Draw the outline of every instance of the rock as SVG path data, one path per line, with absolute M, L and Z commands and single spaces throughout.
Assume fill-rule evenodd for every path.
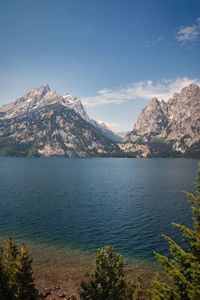
M 67 300 L 77 300 L 77 298 L 73 295 L 69 297 L 68 296 Z
M 51 294 L 52 292 L 52 288 L 45 288 L 44 291 L 39 293 L 39 297 L 41 298 L 45 298 Z
M 61 298 L 65 298 L 66 296 L 67 295 L 63 292 L 62 292 L 58 294 L 58 297 Z
M 60 286 L 55 286 L 54 290 L 55 289 L 56 290 L 60 289 Z

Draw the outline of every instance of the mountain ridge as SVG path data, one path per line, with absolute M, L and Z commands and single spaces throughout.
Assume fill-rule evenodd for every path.
M 83 105 L 81 100 L 67 93 L 63 96 L 59 95 L 46 84 L 34 89 L 20 97 L 14 101 L 0 107 L 0 155 L 25 156 L 76 156 L 80 157 L 97 156 L 144 157 L 200 157 L 200 88 L 197 84 L 192 84 L 182 89 L 180 93 L 176 93 L 167 101 L 159 100 L 154 97 L 142 111 L 132 129 L 127 135 L 120 138 L 108 128 L 105 124 L 101 124 L 89 117 Z

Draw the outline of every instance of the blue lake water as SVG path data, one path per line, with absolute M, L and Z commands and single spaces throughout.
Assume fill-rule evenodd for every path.
M 172 221 L 191 225 L 191 214 L 188 202 L 181 191 L 192 191 L 197 169 L 197 160 L 187 159 L 122 159 L 118 158 L 80 159 L 56 158 L 0 158 L 0 238 L 11 236 L 24 241 L 69 249 L 87 250 L 92 252 L 108 243 L 113 246 L 127 257 L 150 261 L 154 259 L 153 251 L 166 252 L 167 247 L 161 236 L 162 233 L 178 238 L 177 232 L 171 226 Z

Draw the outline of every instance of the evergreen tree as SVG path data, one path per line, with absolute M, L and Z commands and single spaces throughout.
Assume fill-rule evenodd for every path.
M 36 291 L 33 279 L 32 262 L 28 255 L 28 251 L 23 243 L 20 248 L 19 255 L 16 260 L 16 265 L 14 277 L 17 289 L 16 290 L 16 299 L 25 300 L 36 299 L 37 297 L 37 291 Z
M 3 261 L 3 249 L 4 248 L 0 247 L 0 299 L 4 300 L 8 299 L 8 292 L 7 294 L 8 288 L 8 279 L 4 268 Z
M 17 245 L 13 239 L 8 239 L 0 249 L 0 300 L 32 300 L 37 298 L 37 291 L 34 286 L 32 275 L 32 260 L 28 257 L 28 253 L 26 247 L 22 244 L 18 251 Z
M 156 300 L 163 299 L 177 300 L 181 299 L 186 300 L 196 300 L 200 299 L 200 163 L 199 168 L 197 175 L 196 188 L 195 194 L 190 193 L 186 193 L 192 203 L 193 225 L 191 229 L 183 225 L 174 223 L 173 226 L 178 229 L 181 233 L 184 239 L 184 246 L 182 247 L 180 246 L 173 240 L 170 237 L 164 236 L 169 245 L 169 249 L 171 256 L 170 258 L 157 254 L 155 255 L 166 271 L 169 279 L 169 283 L 164 283 L 158 278 L 154 279 L 152 290 L 152 298 Z
M 133 289 L 132 285 L 125 279 L 124 270 L 124 263 L 121 255 L 115 252 L 113 248 L 109 246 L 104 247 L 104 248 L 97 251 L 95 268 L 88 276 L 88 280 L 81 283 L 81 289 L 80 296 L 82 300 L 127 300 L 132 299 Z
M 16 242 L 11 238 L 9 238 L 4 244 L 2 248 L 2 262 L 4 270 L 4 274 L 5 274 L 4 278 L 6 278 L 7 282 L 6 287 L 7 285 L 6 296 L 8 300 L 12 300 L 15 299 L 16 283 L 14 277 L 16 265 L 16 260 L 19 253 L 17 247 Z

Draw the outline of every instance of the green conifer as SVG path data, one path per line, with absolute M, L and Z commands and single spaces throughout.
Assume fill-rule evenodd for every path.
M 121 300 L 132 299 L 133 289 L 131 285 L 126 281 L 124 273 L 124 263 L 121 255 L 115 252 L 113 248 L 109 246 L 104 247 L 104 248 L 97 251 L 96 262 L 94 270 L 88 275 L 88 280 L 81 283 L 81 290 L 80 295 L 81 299 L 86 300 L 117 300 L 115 299 Z
M 14 277 L 16 265 L 16 260 L 19 253 L 18 250 L 16 243 L 12 238 L 9 238 L 4 244 L 2 248 L 2 261 L 4 269 L 4 273 L 7 280 L 7 292 L 6 290 L 7 298 L 8 300 L 12 300 L 15 299 L 16 283 Z
M 33 261 L 29 258 L 27 249 L 23 243 L 20 247 L 19 254 L 16 260 L 16 265 L 14 277 L 17 288 L 16 291 L 16 299 L 25 300 L 29 300 L 38 298 L 37 297 L 37 291 L 36 291 L 33 279 L 32 262 Z
M 184 246 L 182 247 L 180 246 L 173 240 L 170 237 L 164 236 L 169 245 L 169 249 L 171 257 L 169 258 L 159 254 L 156 254 L 157 259 L 158 259 L 166 271 L 169 279 L 169 283 L 164 283 L 158 278 L 154 279 L 152 290 L 152 298 L 157 300 L 161 299 L 186 300 L 196 300 L 200 299 L 200 164 L 199 167 L 196 184 L 196 190 L 195 194 L 187 193 L 187 195 L 192 203 L 193 225 L 191 229 L 183 225 L 174 223 L 173 226 L 178 229 L 181 233 L 184 239 Z
M 24 245 L 20 245 L 19 251 L 17 245 L 14 240 L 10 238 L 4 244 L 0 249 L 0 300 L 32 300 L 37 299 L 37 291 L 34 286 L 32 268 L 32 260 L 29 258 L 27 249 Z
M 3 263 L 3 249 L 4 248 L 0 247 L 0 299 L 4 300 L 8 299 L 8 295 L 7 290 L 8 292 L 8 285 L 7 287 L 8 281 L 7 274 L 6 274 Z

